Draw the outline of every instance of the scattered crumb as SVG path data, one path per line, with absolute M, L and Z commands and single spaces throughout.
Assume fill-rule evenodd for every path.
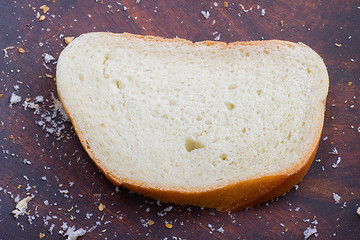
M 220 32 L 218 36 L 214 38 L 215 41 L 219 41 L 220 39 L 221 34 Z
M 41 239 L 45 237 L 45 234 L 44 233 L 40 233 L 39 236 L 40 240 Z
M 261 12 L 261 16 L 264 16 L 265 14 L 265 9 L 262 9 Z
M 336 162 L 337 163 L 333 163 L 332 165 L 332 168 L 337 168 L 337 167 L 339 164 L 341 160 L 341 159 L 339 156 Z
M 147 223 L 150 227 L 151 226 L 154 224 L 154 221 L 152 220 L 148 220 Z
M 15 48 L 14 46 L 10 46 L 8 47 L 7 47 L 3 49 L 2 49 L 4 53 L 4 58 L 8 58 L 8 52 L 6 51 L 11 50 Z
M 66 44 L 68 44 L 73 41 L 75 37 L 65 37 L 64 39 Z
M 45 20 L 45 15 L 41 15 L 39 18 L 39 22 L 41 22 Z
M 211 16 L 210 15 L 209 11 L 201 11 L 202 14 L 205 19 L 207 19 Z
M 228 2 L 224 2 L 223 5 L 226 9 L 229 5 Z
M 171 229 L 173 228 L 173 225 L 169 223 L 166 223 L 165 226 L 166 228 Z
M 13 213 L 15 219 L 19 219 L 17 218 L 21 215 L 24 215 L 26 212 L 27 206 L 30 201 L 34 198 L 34 195 L 30 196 L 29 196 L 23 199 L 19 202 L 17 204 L 15 208 L 12 212 L 12 215 Z
M 18 51 L 20 53 L 25 53 L 25 50 L 23 48 L 19 48 Z
M 36 97 L 35 98 L 35 102 L 43 102 L 44 101 L 44 97 L 40 95 Z
M 31 161 L 29 161 L 29 160 L 25 158 L 23 161 L 24 165 L 25 164 L 31 165 Z
M 54 78 L 51 74 L 45 73 L 45 76 L 52 79 Z
M 310 236 L 318 232 L 317 231 L 316 226 L 315 225 L 314 228 L 308 227 L 307 228 L 303 233 L 304 235 L 304 240 L 308 239 Z
M 40 7 L 41 11 L 42 9 L 44 14 L 48 12 L 50 8 L 48 6 L 44 5 L 43 5 Z
M 338 155 L 338 150 L 334 147 L 332 150 L 333 151 L 328 153 L 330 154 Z
M 21 100 L 21 96 L 19 96 L 14 93 L 13 92 L 10 98 L 10 105 L 8 106 L 13 106 L 11 105 L 16 104 L 20 102 Z
M 332 193 L 334 199 L 336 204 L 338 204 L 339 203 L 341 198 L 338 194 L 334 193 Z
M 360 207 L 358 207 L 357 209 L 357 213 L 360 217 Z
M 87 231 L 82 228 L 77 229 L 79 230 L 75 230 L 75 226 L 71 226 L 73 227 L 69 227 L 64 235 L 64 236 L 68 236 L 67 239 L 68 240 L 75 240 L 79 237 L 84 235 L 86 232 Z
M 224 234 L 224 229 L 221 227 L 216 230 L 222 234 Z
M 105 207 L 101 202 L 98 207 L 99 211 L 103 211 Z
M 342 45 L 338 43 L 335 43 L 336 48 L 337 47 L 341 47 Z
M 45 63 L 49 63 L 54 60 L 56 59 L 51 55 L 47 53 L 44 53 L 44 61 Z

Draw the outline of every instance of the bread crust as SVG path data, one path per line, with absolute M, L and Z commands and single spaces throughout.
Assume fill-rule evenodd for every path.
M 295 184 L 301 181 L 310 167 L 315 156 L 318 146 L 323 126 L 323 120 L 316 127 L 316 133 L 312 143 L 306 153 L 296 165 L 283 171 L 280 171 L 275 174 L 245 179 L 203 188 L 191 189 L 186 189 L 179 187 L 165 187 L 153 186 L 143 182 L 139 182 L 117 176 L 107 169 L 100 159 L 97 159 L 88 144 L 78 126 L 77 121 L 68 109 L 64 104 L 64 109 L 69 117 L 74 127 L 76 133 L 82 145 L 90 157 L 106 177 L 116 186 L 123 186 L 134 192 L 165 202 L 170 202 L 183 205 L 194 205 L 203 207 L 216 208 L 221 211 L 235 211 L 250 207 L 256 206 L 260 203 L 268 201 L 285 194 L 293 188 Z M 100 33 L 107 34 L 117 37 L 136 38 L 143 39 L 150 42 L 158 42 L 179 45 L 190 45 L 197 46 L 204 45 L 223 49 L 226 48 L 236 48 L 240 46 L 271 45 L 275 46 L 280 44 L 289 45 L 294 43 L 285 41 L 275 40 L 240 42 L 229 43 L 214 41 L 192 42 L 181 38 L 167 39 L 160 37 L 136 35 L 128 33 L 119 34 L 109 33 Z M 320 103 L 323 105 L 321 115 L 321 119 L 324 119 L 325 109 L 325 101 Z M 59 88 L 58 93 L 59 99 L 63 102 Z M 58 60 L 61 61 L 61 55 Z

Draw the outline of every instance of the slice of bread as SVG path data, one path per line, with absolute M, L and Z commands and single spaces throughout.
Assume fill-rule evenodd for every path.
M 215 208 L 232 211 L 258 204 L 284 194 L 303 178 L 311 164 L 318 146 L 324 119 L 325 104 L 329 82 L 326 67 L 318 54 L 304 44 L 276 40 L 226 43 L 209 41 L 194 43 L 181 39 L 166 39 L 158 37 L 105 33 L 87 33 L 77 38 L 68 45 L 60 55 L 57 66 L 57 84 L 58 94 L 82 144 L 89 155 L 110 181 L 117 185 L 121 185 L 133 191 L 161 201 Z

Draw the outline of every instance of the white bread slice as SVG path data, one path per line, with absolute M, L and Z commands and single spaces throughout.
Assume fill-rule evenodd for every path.
M 89 155 L 110 181 L 117 185 L 121 185 L 133 191 L 161 201 L 201 206 L 233 211 L 258 204 L 284 194 L 302 179 L 312 163 L 319 141 L 323 125 L 325 105 L 329 82 L 326 68 L 320 56 L 304 44 L 276 40 L 227 43 L 209 41 L 194 43 L 181 39 L 166 39 L 158 37 L 107 33 L 88 33 L 80 36 L 70 43 L 60 55 L 57 66 L 57 84 L 58 94 L 82 144 Z

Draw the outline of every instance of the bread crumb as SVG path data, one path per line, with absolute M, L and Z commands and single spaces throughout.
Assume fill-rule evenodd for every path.
M 358 207 L 357 209 L 357 213 L 360 217 L 360 207 Z
M 222 234 L 224 234 L 225 231 L 224 230 L 222 227 L 221 227 L 216 230 Z
M 21 100 L 21 96 L 19 96 L 14 93 L 13 92 L 10 98 L 10 105 L 8 106 L 13 106 L 11 105 L 16 104 L 20 102 Z
M 68 44 L 74 40 L 74 37 L 65 37 L 64 39 L 66 44 Z
M 339 204 L 340 202 L 341 196 L 337 195 L 339 194 L 333 193 L 332 194 L 336 204 Z
M 338 155 L 338 150 L 334 147 L 332 150 L 333 151 L 328 153 L 330 154 Z
M 339 47 L 343 46 L 341 44 L 337 43 L 335 43 L 335 46 Z
M 105 207 L 101 202 L 98 207 L 99 211 L 103 211 Z
M 209 11 L 201 11 L 202 14 L 205 19 L 207 19 L 211 16 L 210 15 Z
M 45 235 L 44 233 L 40 233 L 39 236 L 40 240 L 41 239 L 46 236 Z
M 314 228 L 308 227 L 307 228 L 303 233 L 304 235 L 304 240 L 306 240 L 312 235 L 318 232 L 317 231 L 316 226 L 315 225 Z
M 44 5 L 43 5 L 40 7 L 41 11 L 42 9 L 44 14 L 48 12 L 50 8 L 48 6 Z
M 10 46 L 8 47 L 7 47 L 3 49 L 2 49 L 4 53 L 4 58 L 8 58 L 8 52 L 6 51 L 11 50 L 15 48 L 14 46 Z
M 39 18 L 39 22 L 43 22 L 41 21 L 45 20 L 45 15 L 41 15 Z
M 351 86 L 352 84 L 352 82 L 348 82 L 348 86 Z
M 226 9 L 229 5 L 228 2 L 224 2 L 223 5 Z
M 53 79 L 53 76 L 51 74 L 47 74 L 46 72 L 45 76 L 49 78 Z
M 23 48 L 19 48 L 18 51 L 20 53 L 25 53 L 25 50 Z
M 86 232 L 87 231 L 82 228 L 81 228 L 77 230 L 75 230 L 75 226 L 71 226 L 73 227 L 69 227 L 64 235 L 64 236 L 68 236 L 67 240 L 75 240 L 79 237 L 84 235 Z
M 149 226 L 152 226 L 154 223 L 154 221 L 152 220 L 148 220 L 147 222 Z
M 261 12 L 261 16 L 264 16 L 265 14 L 265 9 L 262 9 Z
M 332 165 L 332 168 L 337 168 L 337 167 L 339 164 L 341 160 L 341 156 L 340 158 L 339 156 L 337 160 L 335 164 L 334 162 Z
M 214 38 L 215 41 L 219 41 L 221 36 L 221 33 L 219 33 L 219 35 Z
M 166 228 L 171 229 L 173 228 L 173 225 L 169 223 L 167 223 L 165 224 Z
M 56 59 L 51 55 L 47 53 L 44 53 L 44 62 L 48 64 L 49 63 L 54 60 Z
M 34 198 L 34 195 L 30 196 L 29 196 L 23 199 L 19 202 L 17 204 L 15 208 L 12 212 L 12 215 L 13 213 L 15 219 L 19 219 L 17 218 L 21 215 L 24 215 L 26 212 L 27 207 L 29 202 Z

